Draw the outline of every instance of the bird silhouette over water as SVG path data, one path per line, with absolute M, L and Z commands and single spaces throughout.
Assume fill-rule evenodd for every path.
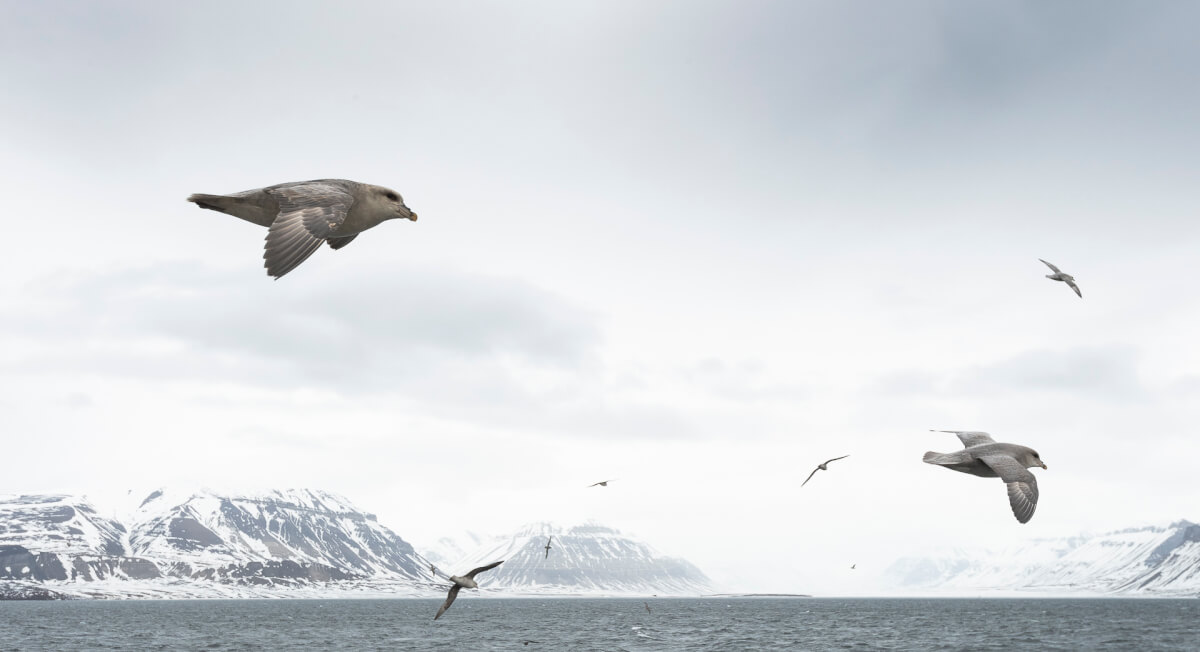
M 1061 272 L 1060 269 L 1053 264 L 1043 259 L 1038 259 L 1050 268 L 1054 273 L 1045 276 L 1052 280 L 1064 282 L 1082 299 L 1082 295 L 1080 290 L 1075 282 L 1074 277 L 1068 274 Z
M 268 228 L 264 256 L 267 274 L 277 279 L 285 275 L 309 257 L 325 242 L 334 250 L 345 246 L 361 233 L 387 220 L 400 218 L 417 221 L 417 214 L 407 207 L 399 194 L 388 188 L 341 179 L 322 179 L 309 181 L 286 183 L 224 195 L 192 194 L 187 199 L 201 208 L 219 211 Z
M 924 454 L 922 461 L 964 473 L 990 478 L 999 477 L 1005 482 L 1013 514 L 1020 523 L 1027 523 L 1032 517 L 1037 506 L 1038 492 L 1036 477 L 1026 469 L 1036 466 L 1048 468 L 1036 451 L 1025 446 L 1008 443 L 997 443 L 987 432 L 930 430 L 936 432 L 955 434 L 964 445 L 964 450 L 946 454 L 929 451 Z
M 545 552 L 545 558 L 548 559 L 548 554 L 551 549 L 551 545 L 552 535 L 548 538 L 547 544 L 544 546 Z
M 850 456 L 848 455 L 839 457 L 833 458 L 822 463 L 817 466 L 810 474 L 802 484 L 802 488 L 813 476 L 818 471 L 828 470 L 827 465 L 833 461 L 836 461 Z
M 645 610 L 646 608 L 647 613 L 652 613 L 651 609 L 648 604 L 648 602 L 644 602 Z
M 455 600 L 461 588 L 478 588 L 478 584 L 474 578 L 478 574 L 496 567 L 503 563 L 503 561 L 498 561 L 491 564 L 474 569 L 462 576 L 450 576 L 449 578 L 454 584 L 449 590 L 446 601 L 442 604 L 434 618 L 435 621 L 440 618 L 450 607 Z

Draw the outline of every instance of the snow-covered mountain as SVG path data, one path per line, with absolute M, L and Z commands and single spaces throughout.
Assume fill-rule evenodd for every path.
M 710 580 L 697 568 L 685 560 L 663 556 L 647 545 L 613 529 L 592 523 L 565 528 L 546 523 L 539 523 L 526 526 L 511 534 L 486 538 L 477 547 L 440 569 L 455 575 L 503 559 L 503 565 L 479 577 L 481 587 L 507 591 L 555 594 L 579 594 L 698 595 L 712 592 Z M 548 555 L 544 547 L 549 539 L 551 547 Z
M 202 579 L 241 579 L 258 584 L 374 578 L 415 579 L 423 576 L 426 564 L 404 540 L 377 522 L 374 515 L 361 512 L 341 496 L 312 490 L 292 490 L 253 495 L 226 496 L 208 492 L 195 493 L 178 503 L 159 490 L 149 495 L 137 509 L 128 544 L 138 556 L 153 559 L 166 575 Z
M 316 590 L 339 582 L 342 588 L 353 586 L 381 593 L 430 589 L 428 563 L 404 540 L 338 495 L 312 490 L 275 491 L 256 495 L 223 495 L 208 491 L 173 496 L 161 490 L 151 493 L 124 523 L 99 516 L 95 507 L 83 499 L 67 496 L 20 496 L 0 498 L 0 598 L 48 595 L 183 597 L 268 595 L 280 590 Z
M 993 590 L 1012 591 L 1032 591 L 1062 594 L 1200 595 L 1200 525 L 1183 520 L 1164 526 L 1135 528 L 1095 535 L 1086 535 L 1057 539 L 1039 539 L 1004 550 L 957 550 L 927 557 L 899 559 L 885 571 L 885 578 L 899 589 L 948 593 L 961 593 Z

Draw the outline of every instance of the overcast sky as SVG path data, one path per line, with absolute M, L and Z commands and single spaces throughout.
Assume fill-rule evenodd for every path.
M 0 263 L 0 424 L 6 461 L 0 492 L 61 492 L 111 496 L 182 483 L 226 488 L 309 487 L 339 492 L 417 545 L 466 529 L 499 534 L 531 521 L 603 522 L 692 561 L 728 590 L 874 594 L 877 576 L 896 556 L 1199 518 L 1200 324 L 1200 189 L 1200 5 L 1188 2 L 660 2 L 44 3 L 0 1 L 0 173 L 10 238 Z M 325 248 L 278 282 L 262 270 L 263 228 L 186 203 L 185 197 L 333 176 L 395 188 L 421 220 L 386 222 L 338 252 Z M 1041 452 L 1039 510 L 1027 526 L 1012 518 L 1003 484 L 923 465 L 922 453 L 960 448 L 957 438 L 928 429 L 978 429 Z M 1041 257 L 1076 275 L 1084 299 L 1045 277 Z M 799 488 L 816 462 L 851 455 Z

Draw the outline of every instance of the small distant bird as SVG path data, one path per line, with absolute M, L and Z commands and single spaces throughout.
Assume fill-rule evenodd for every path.
M 945 454 L 929 451 L 924 454 L 923 461 L 957 471 L 987 478 L 1000 477 L 1006 484 L 1011 508 L 1016 519 L 1021 523 L 1027 523 L 1033 516 L 1038 501 L 1038 489 L 1035 476 L 1026 469 L 1036 466 L 1049 469 L 1035 450 L 1021 445 L 1006 443 L 997 443 L 987 432 L 930 430 L 936 432 L 955 434 L 965 446 L 963 451 Z
M 325 242 L 335 251 L 348 244 L 360 233 L 390 219 L 400 218 L 417 221 L 417 214 L 407 207 L 399 194 L 388 188 L 341 179 L 323 179 L 287 183 L 225 195 L 193 194 L 187 198 L 201 208 L 219 211 L 268 228 L 264 257 L 267 274 L 277 279 L 289 272 L 309 257 Z
M 856 569 L 856 564 L 851 564 L 853 565 L 849 568 L 852 570 Z
M 828 470 L 827 465 L 833 461 L 836 461 L 850 456 L 848 455 L 845 456 L 837 457 L 826 461 L 818 465 L 810 474 L 802 484 L 802 488 L 813 476 L 819 470 Z
M 436 578 L 437 574 L 437 569 L 435 565 L 431 563 L 429 567 L 430 571 Z
M 554 540 L 554 535 L 550 535 L 550 539 L 546 539 L 546 559 L 550 559 L 550 542 L 553 538 Z
M 1081 291 L 1075 282 L 1074 277 L 1068 274 L 1061 272 L 1058 267 L 1051 263 L 1042 259 L 1038 259 L 1050 268 L 1054 273 L 1045 276 L 1048 278 L 1057 281 L 1065 282 L 1081 299 L 1082 297 Z
M 439 609 L 433 620 L 439 619 L 450 607 L 456 598 L 461 588 L 478 588 L 478 585 L 474 578 L 477 574 L 494 568 L 503 563 L 503 560 L 482 567 L 476 568 L 463 576 L 452 576 L 448 579 L 455 584 L 449 590 L 447 599 Z
M 589 485 L 589 487 L 602 486 L 606 487 L 611 480 L 606 480 L 604 481 L 595 483 L 591 485 Z
M 644 604 L 645 608 L 648 613 L 652 613 L 651 609 L 648 604 L 648 602 L 644 602 Z
M 524 640 L 522 645 L 526 646 L 532 643 L 540 643 L 539 641 L 531 640 Z

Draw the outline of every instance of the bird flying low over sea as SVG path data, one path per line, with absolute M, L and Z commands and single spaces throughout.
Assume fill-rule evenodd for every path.
M 399 194 L 388 188 L 341 179 L 323 179 L 288 183 L 223 195 L 193 194 L 187 198 L 201 208 L 219 211 L 268 228 L 264 256 L 267 274 L 277 279 L 289 272 L 309 257 L 325 242 L 334 250 L 345 246 L 361 233 L 389 219 L 401 218 L 416 221 L 418 215 L 407 207 Z
M 1064 282 L 1082 299 L 1082 295 L 1080 290 L 1075 282 L 1074 277 L 1068 274 L 1061 272 L 1060 269 L 1053 264 L 1043 259 L 1038 259 L 1050 268 L 1054 273 L 1045 276 L 1052 280 Z
M 551 549 L 551 545 L 552 535 L 548 538 L 546 545 L 544 546 L 545 552 L 545 558 L 549 559 L 548 558 L 548 554 Z
M 827 465 L 833 461 L 836 461 L 850 456 L 848 455 L 839 457 L 833 458 L 824 462 L 819 464 L 810 474 L 802 484 L 802 488 L 810 480 L 817 471 L 822 470 L 828 470 Z
M 964 450 L 946 454 L 929 451 L 924 454 L 923 461 L 960 472 L 988 478 L 999 477 L 1005 482 L 1013 514 L 1020 523 L 1027 523 L 1033 516 L 1038 500 L 1038 489 L 1035 476 L 1026 469 L 1036 466 L 1048 468 L 1036 451 L 1025 446 L 1008 443 L 997 443 L 987 432 L 930 430 L 936 432 L 955 434 L 964 445 Z
M 478 584 L 474 578 L 478 574 L 496 567 L 503 563 L 503 561 L 498 561 L 491 564 L 474 569 L 462 576 L 450 576 L 449 578 L 454 584 L 449 590 L 446 601 L 442 604 L 434 618 L 435 621 L 440 618 L 450 607 L 455 600 L 461 588 L 478 588 Z

